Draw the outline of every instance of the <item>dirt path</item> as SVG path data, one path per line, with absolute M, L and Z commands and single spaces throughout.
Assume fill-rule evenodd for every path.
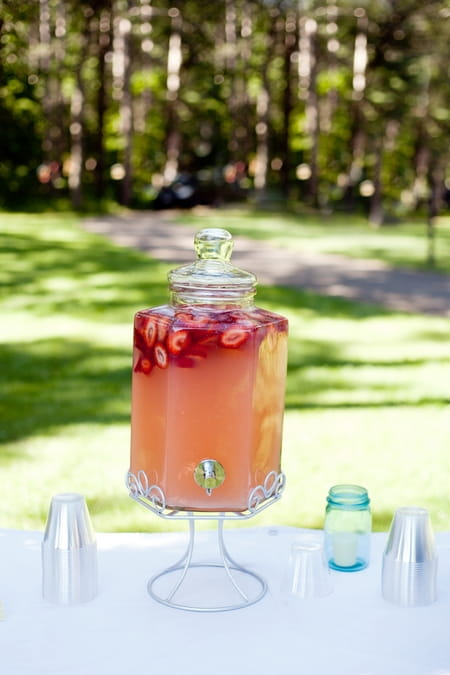
M 450 276 L 391 267 L 377 260 L 352 259 L 337 255 L 329 255 L 296 251 L 271 246 L 267 243 L 236 236 L 233 257 L 234 264 L 256 274 L 260 283 L 281 285 L 305 289 L 328 295 L 374 304 L 401 311 L 450 317 Z M 101 216 L 84 219 L 83 225 L 88 230 L 108 237 L 120 245 L 139 249 L 159 260 L 176 263 L 190 262 L 193 258 L 193 238 L 198 228 L 176 225 L 174 213 L 168 212 L 135 212 L 124 216 Z

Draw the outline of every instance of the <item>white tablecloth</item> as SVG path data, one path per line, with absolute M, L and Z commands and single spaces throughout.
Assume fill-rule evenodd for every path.
M 4 620 L 0 622 L 0 675 L 124 675 L 128 673 L 157 673 L 161 675 L 253 675 L 266 673 L 317 675 L 450 675 L 450 532 L 435 535 L 439 552 L 438 601 L 428 607 L 404 609 L 388 604 L 380 595 L 381 561 L 386 535 L 373 534 L 370 568 L 358 573 L 331 573 L 335 591 L 326 598 L 301 603 L 295 607 L 287 606 L 280 593 L 280 585 L 292 541 L 306 532 L 292 528 L 256 528 L 232 529 L 225 527 L 225 538 L 231 557 L 266 578 L 270 590 L 263 600 L 245 609 L 218 613 L 195 613 L 167 608 L 148 596 L 146 589 L 148 578 L 176 561 L 184 551 L 187 535 L 183 533 L 157 534 L 99 534 L 99 594 L 94 600 L 84 605 L 61 607 L 46 603 L 41 596 L 41 568 L 40 547 L 43 533 L 6 530 L 0 530 L 0 597 L 4 610 Z M 199 556 L 212 557 L 216 550 L 216 533 L 202 530 L 196 536 Z

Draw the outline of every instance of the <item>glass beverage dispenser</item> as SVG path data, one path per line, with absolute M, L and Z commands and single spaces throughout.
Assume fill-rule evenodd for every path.
M 225 229 L 204 229 L 195 236 L 196 261 L 169 272 L 170 304 L 138 311 L 135 316 L 133 357 L 130 473 L 158 489 L 165 507 L 182 511 L 245 512 L 262 485 L 270 491 L 271 481 L 279 480 L 287 356 L 288 322 L 284 317 L 254 306 L 256 276 L 235 267 L 231 262 L 232 237 Z

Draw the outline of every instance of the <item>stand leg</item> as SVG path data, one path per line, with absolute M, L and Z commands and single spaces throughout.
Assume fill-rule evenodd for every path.
M 246 603 L 250 602 L 249 601 L 248 596 L 244 593 L 238 585 L 231 573 L 231 569 L 228 564 L 228 560 L 235 568 L 241 569 L 230 557 L 224 543 L 223 536 L 223 521 L 218 521 L 218 537 L 219 549 L 221 556 L 222 562 L 229 579 L 234 587 L 241 596 Z
M 210 612 L 227 611 L 246 607 L 254 604 L 265 596 L 267 589 L 267 584 L 260 576 L 242 567 L 232 559 L 226 548 L 223 536 L 223 520 L 218 520 L 218 539 L 219 561 L 215 563 L 192 563 L 195 539 L 195 519 L 189 519 L 189 540 L 187 548 L 181 559 L 175 564 L 169 567 L 150 579 L 148 583 L 148 591 L 151 597 L 162 604 L 174 608 L 199 612 Z M 190 605 L 177 603 L 174 599 L 176 594 L 187 581 L 188 572 L 195 568 L 216 568 L 224 571 L 230 583 L 242 600 L 236 603 L 224 605 L 202 606 Z M 179 572 L 181 573 L 169 593 L 158 592 L 157 588 L 158 582 L 161 578 Z M 250 591 L 245 592 L 236 579 L 236 575 L 241 575 L 245 579 L 252 581 Z
M 175 594 L 177 592 L 184 580 L 191 564 L 192 556 L 194 548 L 195 534 L 195 521 L 190 519 L 189 524 L 189 541 L 187 550 L 182 558 L 173 568 L 170 568 L 166 571 L 170 571 L 171 569 L 178 570 L 185 559 L 185 564 L 181 575 L 178 581 L 175 585 L 173 589 L 169 594 L 166 601 L 170 602 Z

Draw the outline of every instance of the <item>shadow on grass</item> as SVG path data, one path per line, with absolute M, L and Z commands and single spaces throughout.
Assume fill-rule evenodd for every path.
M 2 345 L 0 352 L 0 365 L 4 386 L 0 395 L 0 442 L 6 443 L 28 436 L 47 433 L 52 429 L 69 424 L 90 422 L 97 424 L 128 423 L 130 410 L 131 350 L 102 346 L 88 341 L 53 338 L 39 340 L 17 346 L 10 344 Z M 370 400 L 363 389 L 358 393 L 358 383 L 341 378 L 335 380 L 329 375 L 323 380 L 307 379 L 303 372 L 306 366 L 296 363 L 289 366 L 286 410 L 311 409 L 370 408 L 411 405 L 407 398 L 393 398 L 390 385 L 371 383 L 371 396 L 376 388 L 380 400 Z M 341 363 L 337 350 L 332 350 L 325 342 L 316 352 L 314 361 L 322 365 Z M 315 401 L 315 396 L 330 390 L 338 391 L 340 400 L 335 402 Z M 0 464 L 17 458 L 17 451 L 7 453 L 5 448 L 0 456 Z M 423 398 L 421 404 L 445 404 L 443 397 Z M 399 370 L 402 366 L 402 362 L 391 364 Z M 357 393 L 358 399 L 349 398 Z
M 421 369 L 435 364 L 448 370 L 450 363 L 450 357 L 422 358 L 358 359 L 346 358 L 332 341 L 318 340 L 312 342 L 297 340 L 293 346 L 289 360 L 285 404 L 286 410 L 305 409 L 328 409 L 393 407 L 415 405 L 447 405 L 450 401 L 450 391 L 444 382 L 437 382 L 435 387 L 431 388 L 424 383 L 418 389 L 414 384 Z M 333 399 L 323 400 L 323 394 Z
M 277 312 L 281 312 L 284 307 L 286 312 L 290 309 L 307 311 L 316 317 L 359 319 L 370 318 L 380 316 L 393 316 L 397 313 L 378 305 L 355 302 L 342 298 L 330 296 L 323 296 L 307 291 L 286 287 L 276 286 L 272 287 L 266 286 L 258 286 L 256 300 L 258 304 Z
M 420 346 L 405 355 L 398 340 L 437 343 L 446 343 L 448 339 L 448 328 L 444 323 L 441 330 L 423 330 L 414 325 L 414 318 L 379 306 L 352 302 L 341 298 L 325 297 L 311 293 L 288 288 L 262 286 L 258 293 L 258 303 L 274 311 L 298 317 L 300 312 L 305 323 L 305 337 L 297 330 L 290 336 L 286 402 L 286 409 L 326 409 L 398 407 L 404 405 L 447 405 L 450 399 L 448 389 L 441 381 L 433 390 L 425 386 L 415 386 L 420 369 L 437 364 L 447 369 L 450 363 L 450 352 L 430 349 L 425 356 Z M 352 326 L 356 326 L 356 322 L 380 318 L 384 320 L 399 320 L 403 330 L 392 330 L 383 347 L 372 352 L 370 340 L 358 351 L 358 340 L 366 340 L 369 327 L 365 328 L 362 335 L 352 335 Z M 342 319 L 347 342 L 331 333 L 312 339 L 307 337 L 309 319 Z M 383 346 L 384 335 L 378 344 L 374 334 L 374 345 Z M 356 344 L 358 356 L 352 356 L 352 349 Z M 406 329 L 402 322 L 411 320 Z
M 29 311 L 38 317 L 95 319 L 99 331 L 108 331 L 114 323 L 129 323 L 130 330 L 135 309 L 167 303 L 169 295 L 165 273 L 173 266 L 155 261 L 136 251 L 115 246 L 102 237 L 86 233 L 72 224 L 41 223 L 38 218 L 15 231 L 2 233 L 0 278 L 7 306 Z M 103 346 L 96 341 L 59 338 L 31 341 L 34 327 L 29 325 L 30 341 L 0 345 L 0 365 L 4 387 L 0 395 L 0 442 L 13 441 L 32 434 L 45 433 L 53 427 L 91 420 L 96 423 L 127 422 L 129 418 L 131 367 L 131 343 L 129 350 Z M 402 401 L 392 397 L 391 385 L 383 383 L 369 386 L 378 389 L 376 402 L 367 399 L 354 380 L 329 373 L 321 379 L 306 377 L 305 370 L 312 365 L 338 370 L 341 366 L 371 366 L 371 360 L 347 360 L 340 346 L 330 334 L 322 340 L 308 341 L 300 335 L 291 338 L 291 354 L 288 377 L 287 407 L 291 409 L 308 407 L 325 408 L 401 405 Z M 256 299 L 258 305 L 286 314 L 300 311 L 305 322 L 311 318 L 342 319 L 353 321 L 382 316 L 388 318 L 396 314 L 378 306 L 355 303 L 340 298 L 324 297 L 290 288 L 259 286 Z M 317 402 L 316 395 L 331 389 L 342 392 L 338 403 Z M 399 369 L 406 365 L 420 365 L 420 358 L 413 362 L 393 359 L 374 364 Z M 444 403 L 441 397 L 425 399 L 430 403 Z M 358 400 L 348 398 L 350 392 L 356 392 Z
M 88 342 L 56 338 L 38 341 L 18 347 L 11 345 L 1 345 L 0 363 L 3 379 L 7 384 L 0 395 L 0 442 L 14 441 L 26 436 L 47 432 L 52 428 L 80 422 L 90 422 L 100 424 L 127 422 L 129 418 L 131 363 L 131 351 L 95 346 Z M 0 462 L 10 459 L 17 459 L 17 453 L 10 457 L 2 451 Z
M 28 234 L 2 235 L 2 269 L 0 273 L 0 285 L 3 293 L 21 295 L 21 307 L 43 314 L 71 311 L 76 314 L 98 312 L 105 313 L 122 309 L 128 310 L 130 305 L 149 306 L 166 302 L 169 296 L 166 277 L 167 271 L 175 266 L 153 260 L 131 249 L 116 247 L 99 236 L 85 234 L 74 240 L 52 239 L 50 235 L 44 239 Z M 286 287 L 259 286 L 256 299 L 258 304 L 278 311 L 282 308 L 297 310 L 308 310 L 318 316 L 360 318 L 389 315 L 389 311 L 379 306 L 352 302 L 341 298 L 323 297 L 310 292 Z
M 166 278 L 169 265 L 152 260 L 133 250 L 117 247 L 102 238 L 80 232 L 75 227 L 72 240 L 69 229 L 67 239 L 48 236 L 41 238 L 30 233 L 2 234 L 0 251 L 2 266 L 0 272 L 0 293 L 5 298 L 17 295 L 17 306 L 25 310 L 31 310 L 38 315 L 55 315 L 61 312 L 78 316 L 110 316 L 113 322 L 130 315 L 130 307 L 156 305 L 167 301 L 168 293 Z

